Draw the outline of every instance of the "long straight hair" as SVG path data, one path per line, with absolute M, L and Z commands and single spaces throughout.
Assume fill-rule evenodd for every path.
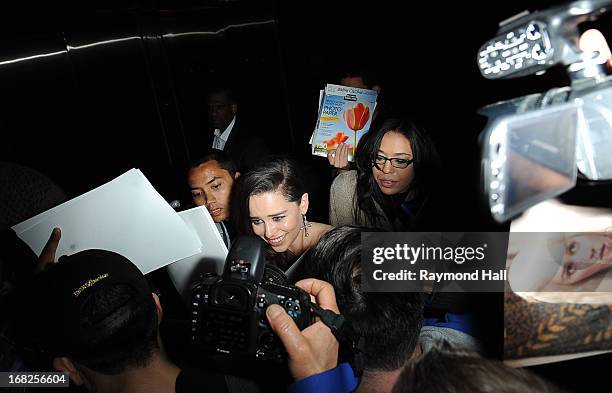
M 358 144 L 355 157 L 357 172 L 357 187 L 356 192 L 357 198 L 354 205 L 354 216 L 358 224 L 363 225 L 369 224 L 376 226 L 387 219 L 395 229 L 396 212 L 403 200 L 399 200 L 394 196 L 387 196 L 383 194 L 375 180 L 372 171 L 374 159 L 378 154 L 383 137 L 390 132 L 398 133 L 404 136 L 410 143 L 412 149 L 415 177 L 408 189 L 414 194 L 412 200 L 422 201 L 427 198 L 431 184 L 437 180 L 439 168 L 439 158 L 432 140 L 428 134 L 407 119 L 393 118 L 385 121 L 379 128 L 368 133 Z M 377 211 L 375 202 L 381 207 L 383 214 Z

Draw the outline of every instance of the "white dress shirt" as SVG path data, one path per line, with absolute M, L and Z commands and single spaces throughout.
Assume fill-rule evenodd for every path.
M 223 150 L 235 123 L 236 117 L 235 115 L 232 120 L 228 126 L 222 133 L 220 129 L 214 129 L 214 135 L 212 147 L 219 150 Z
M 215 222 L 215 225 L 228 249 L 229 249 L 230 245 L 230 238 L 224 223 L 222 221 L 220 222 Z

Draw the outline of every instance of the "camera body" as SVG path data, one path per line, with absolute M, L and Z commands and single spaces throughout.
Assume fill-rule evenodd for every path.
M 285 350 L 277 336 L 271 330 L 265 312 L 268 305 L 275 304 L 282 306 L 293 319 L 301 330 L 312 323 L 309 295 L 299 288 L 290 284 L 282 271 L 272 266 L 265 266 L 265 244 L 260 238 L 252 236 L 242 236 L 233 243 L 226 259 L 222 276 L 211 274 L 203 275 L 192 291 L 191 341 L 200 349 L 211 353 L 233 357 L 252 358 L 282 362 L 285 358 Z
M 514 78 L 534 74 L 538 76 L 554 65 L 563 65 L 571 84 L 542 92 L 499 102 L 480 109 L 479 113 L 487 117 L 488 121 L 480 137 L 482 149 L 481 172 L 483 190 L 493 218 L 500 223 L 513 219 L 527 209 L 545 200 L 559 196 L 579 184 L 589 186 L 612 181 L 612 159 L 609 153 L 612 146 L 612 117 L 608 114 L 612 99 L 612 65 L 610 52 L 606 39 L 599 31 L 591 29 L 581 32 L 612 8 L 612 0 L 583 0 L 561 5 L 533 13 L 524 12 L 502 22 L 495 38 L 486 42 L 480 49 L 477 60 L 482 76 L 488 79 Z

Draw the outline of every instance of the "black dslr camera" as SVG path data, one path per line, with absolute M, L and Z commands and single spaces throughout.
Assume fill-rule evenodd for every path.
M 310 296 L 298 287 L 289 284 L 288 280 L 281 270 L 273 266 L 265 266 L 265 244 L 259 237 L 245 236 L 237 239 L 232 245 L 226 259 L 222 276 L 211 274 L 203 275 L 198 283 L 194 286 L 192 294 L 192 330 L 191 339 L 197 347 L 207 352 L 235 357 L 255 358 L 264 360 L 283 361 L 285 357 L 285 350 L 277 336 L 273 333 L 268 323 L 265 313 L 267 307 L 272 304 L 280 304 L 294 320 L 300 330 L 312 324 Z

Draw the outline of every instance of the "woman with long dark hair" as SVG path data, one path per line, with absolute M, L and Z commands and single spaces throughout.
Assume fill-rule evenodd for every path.
M 330 195 L 330 222 L 333 226 L 344 225 L 357 225 L 375 227 L 393 231 L 412 230 L 418 228 L 425 215 L 425 208 L 431 196 L 432 183 L 439 180 L 437 176 L 439 165 L 438 156 L 434 145 L 429 135 L 406 119 L 388 119 L 376 130 L 371 130 L 360 142 L 357 148 L 355 160 L 356 170 L 345 172 L 338 175 L 332 184 Z
M 322 235 L 330 229 L 329 225 L 308 221 L 306 216 L 309 203 L 308 196 L 296 163 L 286 158 L 276 157 L 258 165 L 252 170 L 240 177 L 233 197 L 232 206 L 234 210 L 232 216 L 239 234 L 254 234 L 265 240 L 277 254 L 282 254 L 286 257 L 281 265 L 289 265 L 291 261 L 316 244 Z M 284 268 L 289 266 L 280 266 Z

